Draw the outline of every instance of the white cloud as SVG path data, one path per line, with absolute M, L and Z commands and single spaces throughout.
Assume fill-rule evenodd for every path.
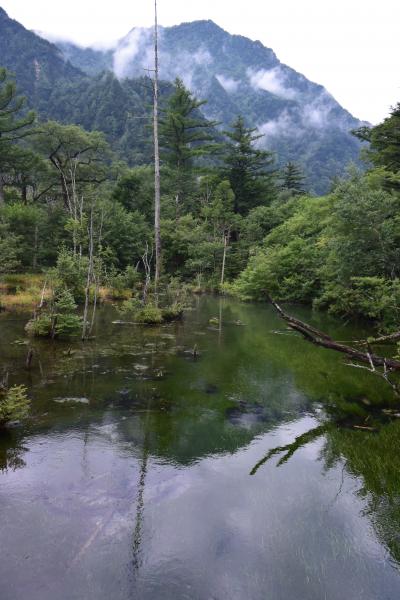
M 272 138 L 290 133 L 292 137 L 301 133 L 301 130 L 294 124 L 292 119 L 290 115 L 287 111 L 283 111 L 280 116 L 276 119 L 271 120 L 264 123 L 258 126 L 258 130 L 264 137 L 260 139 L 260 145 L 268 144 L 268 140 Z
M 220 84 L 228 93 L 232 93 L 236 92 L 240 84 L 240 81 L 234 79 L 229 77 L 225 77 L 224 75 L 216 75 L 216 78 Z
M 327 91 L 322 91 L 320 95 L 315 98 L 310 102 L 304 104 L 302 111 L 302 120 L 304 125 L 318 129 L 323 129 L 329 125 L 329 118 L 333 105 L 333 99 Z M 336 119 L 336 126 L 338 123 Z
M 132 70 L 132 65 L 135 58 L 147 42 L 151 34 L 150 30 L 142 28 L 135 28 L 125 37 L 115 50 L 113 57 L 113 68 L 116 75 L 120 78 L 126 77 Z
M 256 71 L 249 69 L 247 73 L 251 86 L 255 89 L 261 89 L 287 99 L 293 99 L 296 95 L 296 91 L 288 86 L 286 84 L 286 77 L 280 66 L 267 70 L 263 69 Z
M 198 65 L 204 66 L 210 64 L 213 60 L 213 58 L 209 51 L 205 48 L 199 48 L 199 50 L 193 55 L 189 55 L 194 62 Z

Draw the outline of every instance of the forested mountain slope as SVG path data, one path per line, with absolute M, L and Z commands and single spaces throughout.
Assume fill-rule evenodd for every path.
M 338 104 L 323 86 L 313 83 L 301 74 L 280 62 L 273 50 L 242 36 L 231 35 L 211 21 L 199 21 L 161 29 L 160 40 L 160 65 L 162 79 L 172 81 L 179 76 L 188 88 L 208 102 L 204 109 L 207 117 L 220 121 L 226 129 L 238 114 L 244 115 L 248 125 L 256 127 L 264 134 L 263 145 L 277 151 L 280 164 L 292 159 L 302 164 L 316 191 L 325 191 L 331 177 L 342 172 L 350 160 L 358 161 L 359 143 L 350 133 L 352 129 L 360 126 L 360 122 Z M 134 28 L 110 50 L 81 49 L 70 43 L 60 43 L 60 48 L 73 63 L 89 73 L 96 72 L 96 54 L 98 72 L 108 66 L 120 79 L 142 76 L 152 62 L 152 29 Z
M 114 150 L 130 164 L 142 164 L 151 160 L 151 115 L 152 93 L 151 82 L 143 76 L 136 79 L 119 80 L 112 72 L 105 72 L 90 76 L 71 64 L 58 47 L 25 28 L 17 22 L 9 18 L 4 10 L 0 8 L 0 65 L 9 69 L 15 76 L 19 91 L 27 97 L 27 106 L 36 110 L 40 120 L 55 119 L 63 123 L 72 123 L 80 125 L 89 130 L 99 130 L 105 133 Z M 161 95 L 168 95 L 173 86 L 167 83 L 161 83 Z
M 350 161 L 358 161 L 360 142 L 349 132 L 362 124 L 340 106 L 326 90 L 280 62 L 273 51 L 256 41 L 228 33 L 210 21 L 199 21 L 161 29 L 160 56 L 161 76 L 167 83 L 179 76 L 188 88 L 208 103 L 201 108 L 207 117 L 219 121 L 221 129 L 228 128 L 238 114 L 244 115 L 247 125 L 258 128 L 263 137 L 260 144 L 277 152 L 278 165 L 294 160 L 302 166 L 312 189 L 319 193 L 327 190 L 333 177 L 342 173 Z M 150 122 L 151 86 L 145 71 L 152 63 L 152 29 L 135 28 L 111 50 L 84 49 L 70 43 L 60 42 L 59 48 L 8 17 L 4 10 L 0 9 L 0 63 L 15 73 L 20 90 L 28 96 L 30 103 L 42 119 L 53 118 L 66 123 L 76 123 L 90 130 L 97 129 L 103 131 L 114 149 L 131 164 L 146 163 L 151 157 L 149 126 Z M 165 82 L 161 92 L 168 95 L 171 87 Z

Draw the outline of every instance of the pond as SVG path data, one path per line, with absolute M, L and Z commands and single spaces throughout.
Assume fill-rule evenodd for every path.
M 114 307 L 104 306 L 98 312 L 94 340 L 84 343 L 36 341 L 31 371 L 25 371 L 24 317 L 0 315 L 0 357 L 2 370 L 9 371 L 10 383 L 26 384 L 33 402 L 29 422 L 0 435 L 0 600 L 294 600 L 397 600 L 400 596 L 400 422 L 387 422 L 375 433 L 335 424 L 337 408 L 353 413 L 382 401 L 388 392 L 371 374 L 344 365 L 343 357 L 309 344 L 295 334 L 288 332 L 271 307 L 209 297 L 197 298 L 182 322 L 155 328 L 115 322 L 122 319 Z M 306 309 L 294 309 L 300 315 L 343 340 L 366 334 Z

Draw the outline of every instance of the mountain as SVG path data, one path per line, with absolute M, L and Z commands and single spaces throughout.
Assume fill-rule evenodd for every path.
M 99 130 L 104 132 L 113 149 L 126 161 L 131 165 L 149 163 L 152 158 L 151 127 L 152 111 L 152 94 L 151 83 L 142 76 L 136 79 L 127 79 L 119 80 L 111 71 L 99 73 L 104 54 L 89 50 L 77 49 L 77 54 L 85 57 L 85 69 L 90 72 L 90 56 L 95 57 L 95 67 L 91 76 L 70 62 L 60 48 L 9 18 L 6 12 L 0 6 L 0 66 L 5 66 L 15 75 L 19 93 L 27 97 L 27 107 L 35 109 L 40 120 L 55 119 L 66 124 L 71 123 L 78 124 L 88 130 Z M 162 98 L 168 96 L 173 88 L 171 84 L 162 82 L 160 88 Z
M 324 87 L 310 81 L 306 77 L 280 62 L 273 50 L 264 46 L 261 42 L 228 33 L 211 21 L 198 21 L 160 29 L 160 74 L 163 79 L 172 81 L 178 76 L 199 98 L 209 101 L 203 109 L 207 117 L 220 121 L 226 129 L 238 114 L 242 114 L 250 126 L 255 127 L 264 135 L 263 145 L 277 151 L 281 163 L 293 160 L 303 165 L 316 191 L 325 191 L 332 176 L 340 174 L 350 161 L 358 161 L 360 143 L 349 132 L 363 124 L 340 105 Z M 60 44 L 60 48 L 68 59 L 81 69 L 92 74 L 105 68 L 112 69 L 119 79 L 141 76 L 152 64 L 153 30 L 144 28 L 134 28 L 111 49 L 105 51 L 80 48 L 70 43 Z
M 238 114 L 243 115 L 250 126 L 255 127 L 264 135 L 261 144 L 276 151 L 280 164 L 292 159 L 302 165 L 314 190 L 320 194 L 328 189 L 331 178 L 342 173 L 348 162 L 358 160 L 360 142 L 348 132 L 362 123 L 340 106 L 326 90 L 280 62 L 274 52 L 257 41 L 228 33 L 210 21 L 199 21 L 160 29 L 160 50 L 161 102 L 170 94 L 172 81 L 179 76 L 199 98 L 209 101 L 202 109 L 206 116 L 221 122 L 220 129 L 228 128 Z M 37 110 L 40 118 L 54 118 L 65 123 L 76 123 L 90 130 L 98 129 L 104 132 L 114 149 L 131 164 L 145 163 L 151 159 L 150 131 L 152 94 L 146 71 L 153 64 L 153 30 L 144 28 L 134 28 L 111 49 L 82 48 L 70 42 L 51 43 L 8 17 L 0 7 L 0 65 L 5 66 L 15 73 L 20 91 L 27 95 L 30 106 Z
M 54 84 L 62 78 L 67 81 L 71 81 L 84 74 L 66 60 L 62 51 L 55 45 L 26 29 L 16 21 L 9 18 L 6 12 L 0 6 L 0 66 L 6 67 L 15 74 L 19 87 L 29 98 L 32 104 L 37 104 L 43 96 L 50 93 Z

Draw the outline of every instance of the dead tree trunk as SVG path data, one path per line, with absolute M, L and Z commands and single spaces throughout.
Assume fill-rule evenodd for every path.
M 5 200 L 4 195 L 4 183 L 1 174 L 0 175 L 0 206 L 4 205 Z
M 153 118 L 154 140 L 154 154 L 155 176 L 155 219 L 154 224 L 155 246 L 155 276 L 154 280 L 155 288 L 155 298 L 157 304 L 158 292 L 158 287 L 161 269 L 161 244 L 160 221 L 160 169 L 159 146 L 158 123 L 158 96 L 159 92 L 158 85 L 159 70 L 158 57 L 158 30 L 157 7 L 157 0 L 155 0 L 154 5 L 155 13 L 154 36 L 154 95 Z
M 35 272 L 37 268 L 38 251 L 39 245 L 39 229 L 38 224 L 35 224 L 34 231 L 34 243 L 33 252 L 32 267 Z
M 152 252 L 149 258 L 148 245 L 146 241 L 146 248 L 142 258 L 143 265 L 145 270 L 145 283 L 143 288 L 143 292 L 142 299 L 143 305 L 146 305 L 147 301 L 147 297 L 148 291 L 151 281 L 151 272 Z
M 279 305 L 269 297 L 270 301 L 280 315 L 288 324 L 290 328 L 301 333 L 306 339 L 315 344 L 326 348 L 340 352 L 360 362 L 367 364 L 373 370 L 378 366 L 382 367 L 391 371 L 395 371 L 400 370 L 400 361 L 392 358 L 383 357 L 370 352 L 366 352 L 335 341 L 328 335 L 297 319 L 285 313 Z
M 224 231 L 224 241 L 223 256 L 221 272 L 221 278 L 220 283 L 221 287 L 223 286 L 224 282 L 225 273 L 226 257 L 227 252 L 228 242 L 230 235 L 230 231 L 228 230 L 229 231 Z
M 94 247 L 93 236 L 93 207 L 90 214 L 89 235 L 89 260 L 87 274 L 87 279 L 85 291 L 85 299 L 83 319 L 82 332 L 82 341 L 86 340 L 86 335 L 88 323 L 87 321 L 88 317 L 89 298 L 90 292 L 90 287 L 92 279 L 93 269 L 93 251 Z

